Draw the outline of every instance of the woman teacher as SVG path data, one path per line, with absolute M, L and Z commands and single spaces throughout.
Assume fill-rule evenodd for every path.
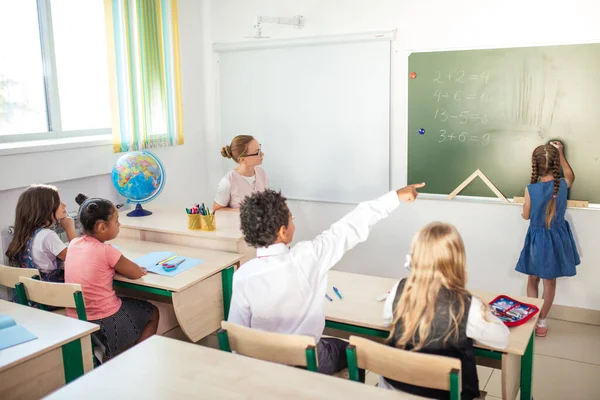
M 261 166 L 264 154 L 261 150 L 261 146 L 257 140 L 252 136 L 248 135 L 238 135 L 232 140 L 231 144 L 222 148 L 221 155 L 226 158 L 232 159 L 237 163 L 237 167 L 229 172 L 223 177 L 218 186 L 213 208 L 214 212 L 220 209 L 239 209 L 241 204 L 245 197 L 250 195 L 254 192 L 262 191 L 268 188 L 268 178 L 266 173 Z

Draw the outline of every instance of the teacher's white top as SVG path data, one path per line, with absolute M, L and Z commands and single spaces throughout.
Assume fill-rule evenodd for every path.
M 217 193 L 215 198 L 215 202 L 224 207 L 239 208 L 244 198 L 255 192 L 263 191 L 268 188 L 268 178 L 266 172 L 260 167 L 255 167 L 255 175 L 251 177 L 241 176 L 236 170 L 232 170 L 226 174 L 220 182 L 217 188 Z

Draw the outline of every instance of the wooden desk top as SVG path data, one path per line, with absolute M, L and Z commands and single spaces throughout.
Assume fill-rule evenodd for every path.
M 116 358 L 50 395 L 47 399 L 73 399 L 77 398 L 96 399 L 116 398 L 131 399 L 179 399 L 186 398 L 209 399 L 243 399 L 280 400 L 315 399 L 330 400 L 338 398 L 345 399 L 405 399 L 409 397 L 400 393 L 317 373 L 246 357 L 155 335 Z M 115 384 L 125 379 L 127 384 Z
M 196 266 L 174 276 L 166 276 L 150 273 L 137 280 L 128 279 L 117 273 L 114 279 L 118 281 L 134 283 L 139 285 L 179 292 L 194 284 L 211 276 L 241 260 L 243 256 L 239 254 L 234 253 L 159 243 L 129 239 L 117 239 L 109 242 L 117 246 L 124 256 L 132 260 L 154 251 L 168 251 L 176 253 L 178 255 L 201 259 L 205 261 Z
M 378 296 L 388 292 L 398 280 L 336 271 L 329 271 L 328 289 L 335 285 L 343 296 L 343 301 L 332 295 L 333 302 L 325 301 L 325 312 L 327 320 L 382 330 L 388 330 L 383 321 L 383 311 L 384 301 L 377 301 Z M 521 326 L 510 328 L 510 334 L 508 347 L 502 351 L 523 356 L 528 343 L 538 318 L 539 314 Z M 489 302 L 500 294 L 480 291 L 470 291 L 485 302 Z M 544 300 L 517 296 L 511 296 L 517 300 L 536 305 L 541 309 Z M 477 347 L 486 348 L 488 347 L 477 344 Z
M 10 315 L 17 324 L 23 326 L 38 338 L 0 351 L 0 372 L 45 353 L 60 347 L 64 344 L 91 334 L 99 329 L 98 325 L 26 306 L 6 301 L 0 299 L 0 314 Z
M 239 228 L 229 223 L 220 228 L 218 223 L 215 231 L 209 232 L 198 230 L 188 230 L 188 218 L 184 207 L 155 205 L 148 208 L 154 213 L 144 217 L 128 217 L 126 214 L 132 210 L 121 211 L 118 218 L 122 228 L 174 234 L 178 235 L 199 237 L 203 238 L 221 240 L 242 241 L 244 237 Z

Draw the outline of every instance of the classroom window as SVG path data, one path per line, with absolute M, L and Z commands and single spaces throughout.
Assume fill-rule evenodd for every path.
M 18 134 L 24 132 L 41 132 L 48 129 L 44 85 L 44 78 L 38 22 L 37 7 L 35 1 L 22 1 L 0 0 L 0 134 L 5 135 Z
M 110 134 L 111 123 L 105 26 L 103 0 L 0 0 L 0 143 L 4 143 Z

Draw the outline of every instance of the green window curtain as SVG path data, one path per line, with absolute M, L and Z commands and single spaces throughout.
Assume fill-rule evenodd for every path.
M 115 153 L 151 148 L 179 145 L 183 143 L 181 89 L 179 53 L 177 0 L 105 0 L 105 10 L 111 94 L 113 146 Z

